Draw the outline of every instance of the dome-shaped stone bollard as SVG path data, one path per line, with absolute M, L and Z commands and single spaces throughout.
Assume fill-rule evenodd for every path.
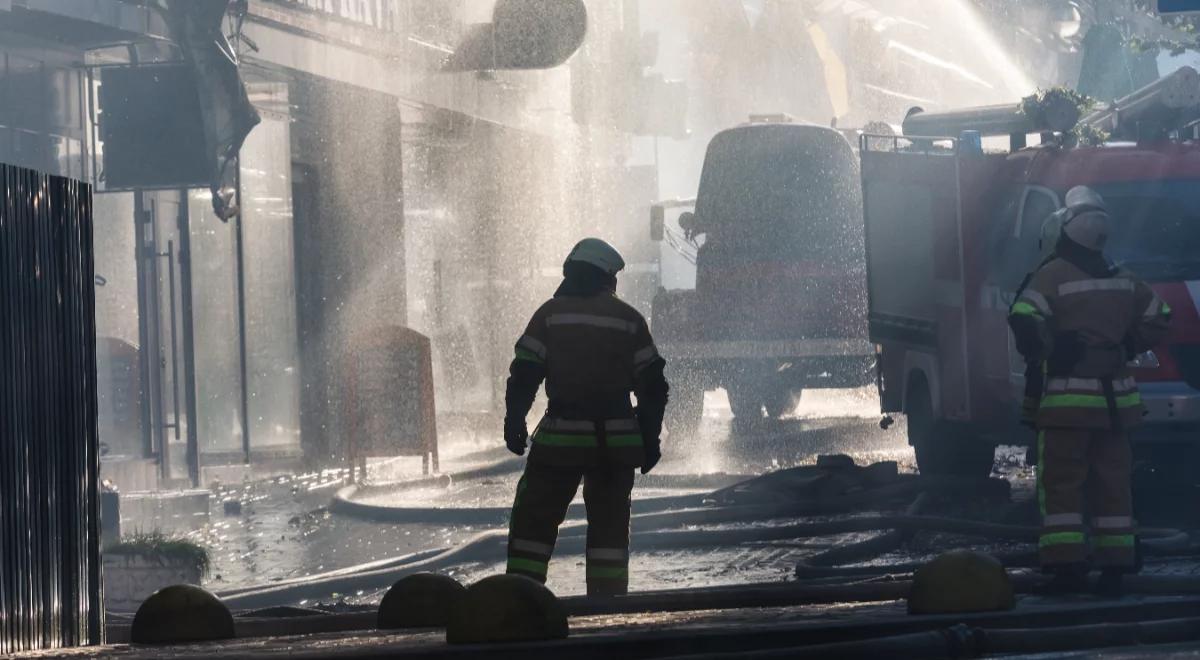
M 447 576 L 430 573 L 419 573 L 402 577 L 387 591 L 380 604 L 378 612 L 378 629 L 393 629 L 427 627 L 443 627 L 447 625 L 452 607 L 468 591 L 462 584 Z
M 998 560 L 986 554 L 968 550 L 956 550 L 942 554 L 918 569 L 915 573 L 908 600 L 908 611 L 912 614 L 928 614 L 1002 611 L 1012 609 L 1016 603 L 1014 590 L 1006 570 Z
M 532 641 L 565 639 L 569 633 L 566 612 L 554 594 L 542 584 L 523 576 L 513 575 L 494 575 L 472 584 L 452 609 L 447 629 L 447 642 L 454 644 Z
M 139 607 L 132 622 L 130 638 L 133 643 L 144 644 L 163 644 L 228 639 L 235 637 L 234 622 L 229 609 L 214 595 L 198 586 L 190 585 L 174 585 L 159 590 L 146 599 Z

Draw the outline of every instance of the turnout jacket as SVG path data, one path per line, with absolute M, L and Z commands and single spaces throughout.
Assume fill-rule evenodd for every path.
M 530 462 L 566 466 L 619 465 L 637 467 L 644 463 L 647 448 L 657 453 L 668 388 L 663 373 L 664 361 L 659 355 L 643 315 L 607 290 L 589 295 L 557 295 L 537 309 L 515 347 L 506 397 L 508 417 L 525 418 L 543 378 L 549 402 L 547 412 L 533 433 Z M 639 407 L 636 412 L 630 401 L 630 392 L 637 393 Z
M 1060 257 L 1045 262 L 1031 277 L 1010 310 L 1009 321 L 1018 350 L 1029 362 L 1043 365 L 1046 380 L 1035 418 L 1038 428 L 1119 429 L 1139 424 L 1145 408 L 1127 363 L 1137 355 L 1153 348 L 1165 338 L 1171 310 L 1145 283 L 1124 269 L 1095 266 Z

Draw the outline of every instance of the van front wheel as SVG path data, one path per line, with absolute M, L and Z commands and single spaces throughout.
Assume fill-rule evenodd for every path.
M 777 383 L 768 390 L 764 406 L 768 415 L 773 419 L 779 419 L 791 414 L 795 411 L 801 401 L 802 389 L 790 387 L 782 383 Z

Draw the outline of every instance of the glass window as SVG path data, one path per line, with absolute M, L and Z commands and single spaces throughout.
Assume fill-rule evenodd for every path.
M 723 239 L 711 243 L 715 248 L 761 259 L 765 254 L 780 259 L 854 260 L 859 257 L 861 221 L 856 212 L 860 184 L 852 151 L 842 136 L 820 129 L 798 125 L 758 126 L 738 128 L 717 135 L 707 152 L 696 209 L 697 222 L 702 230 Z
M 80 81 L 80 72 L 70 69 L 53 67 L 46 67 L 43 81 L 46 86 L 47 104 L 45 121 L 51 130 L 76 129 L 81 128 Z
M 1200 182 L 1175 180 L 1139 182 L 1096 187 L 1108 204 L 1113 224 L 1113 233 L 1108 242 L 1106 252 L 1109 258 L 1151 281 L 1168 281 L 1200 278 Z
M 71 140 L 65 137 L 56 135 L 51 135 L 49 139 L 52 152 L 52 166 L 50 172 L 57 175 L 68 176 L 71 169 Z
M 241 174 L 247 361 L 247 385 L 251 452 L 299 447 L 299 389 L 298 344 L 295 301 L 293 222 L 291 198 L 291 162 L 288 119 L 273 113 L 263 111 L 263 122 L 251 132 L 241 152 Z M 277 84 L 274 93 L 286 93 Z
M 0 125 L 0 162 L 11 163 L 16 163 L 12 150 L 12 129 Z
M 189 219 L 190 223 L 195 361 L 195 382 L 197 406 L 197 437 L 204 464 L 238 463 L 244 460 L 243 423 L 241 412 L 241 385 L 235 249 L 233 225 L 217 218 L 212 211 L 210 193 L 206 190 L 193 190 L 189 195 Z
M 7 78 L 7 94 L 4 99 L 5 116 L 10 119 L 10 125 L 33 129 L 42 129 L 46 123 L 45 83 L 43 77 L 43 63 L 37 60 L 9 53 L 8 57 Z
M 135 230 L 132 194 L 95 194 L 93 203 L 94 223 L 93 239 L 96 282 L 95 298 L 97 358 L 98 432 L 104 450 L 108 456 L 142 457 L 144 451 L 141 424 L 141 397 L 138 324 L 139 314 L 137 290 Z
M 1040 240 L 1042 227 L 1048 218 L 1059 209 L 1059 205 L 1057 199 L 1053 194 L 1047 191 L 1031 188 L 1026 196 L 1022 210 L 1020 238 L 1023 242 L 1031 241 L 1035 244 Z
M 10 152 L 13 158 L 12 164 L 47 172 L 48 166 L 48 154 L 51 150 L 49 139 L 47 135 L 25 130 L 12 130 L 12 147 Z
M 1048 191 L 1030 188 L 1024 193 L 1015 189 L 994 219 L 992 230 L 994 256 L 991 279 L 1004 291 L 1015 291 L 1026 275 L 1038 266 L 1040 254 L 1040 240 L 1042 224 L 1058 209 L 1057 198 Z M 1019 203 L 1021 211 L 1019 218 L 1013 215 Z M 1023 200 L 1018 201 L 1023 193 Z

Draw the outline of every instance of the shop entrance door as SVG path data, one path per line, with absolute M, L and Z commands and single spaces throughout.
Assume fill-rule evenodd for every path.
M 195 425 L 194 344 L 192 329 L 189 223 L 186 191 L 134 191 L 138 245 L 137 271 L 138 279 L 142 381 L 144 385 L 143 426 L 150 452 L 158 461 L 162 487 L 199 486 L 198 444 Z

